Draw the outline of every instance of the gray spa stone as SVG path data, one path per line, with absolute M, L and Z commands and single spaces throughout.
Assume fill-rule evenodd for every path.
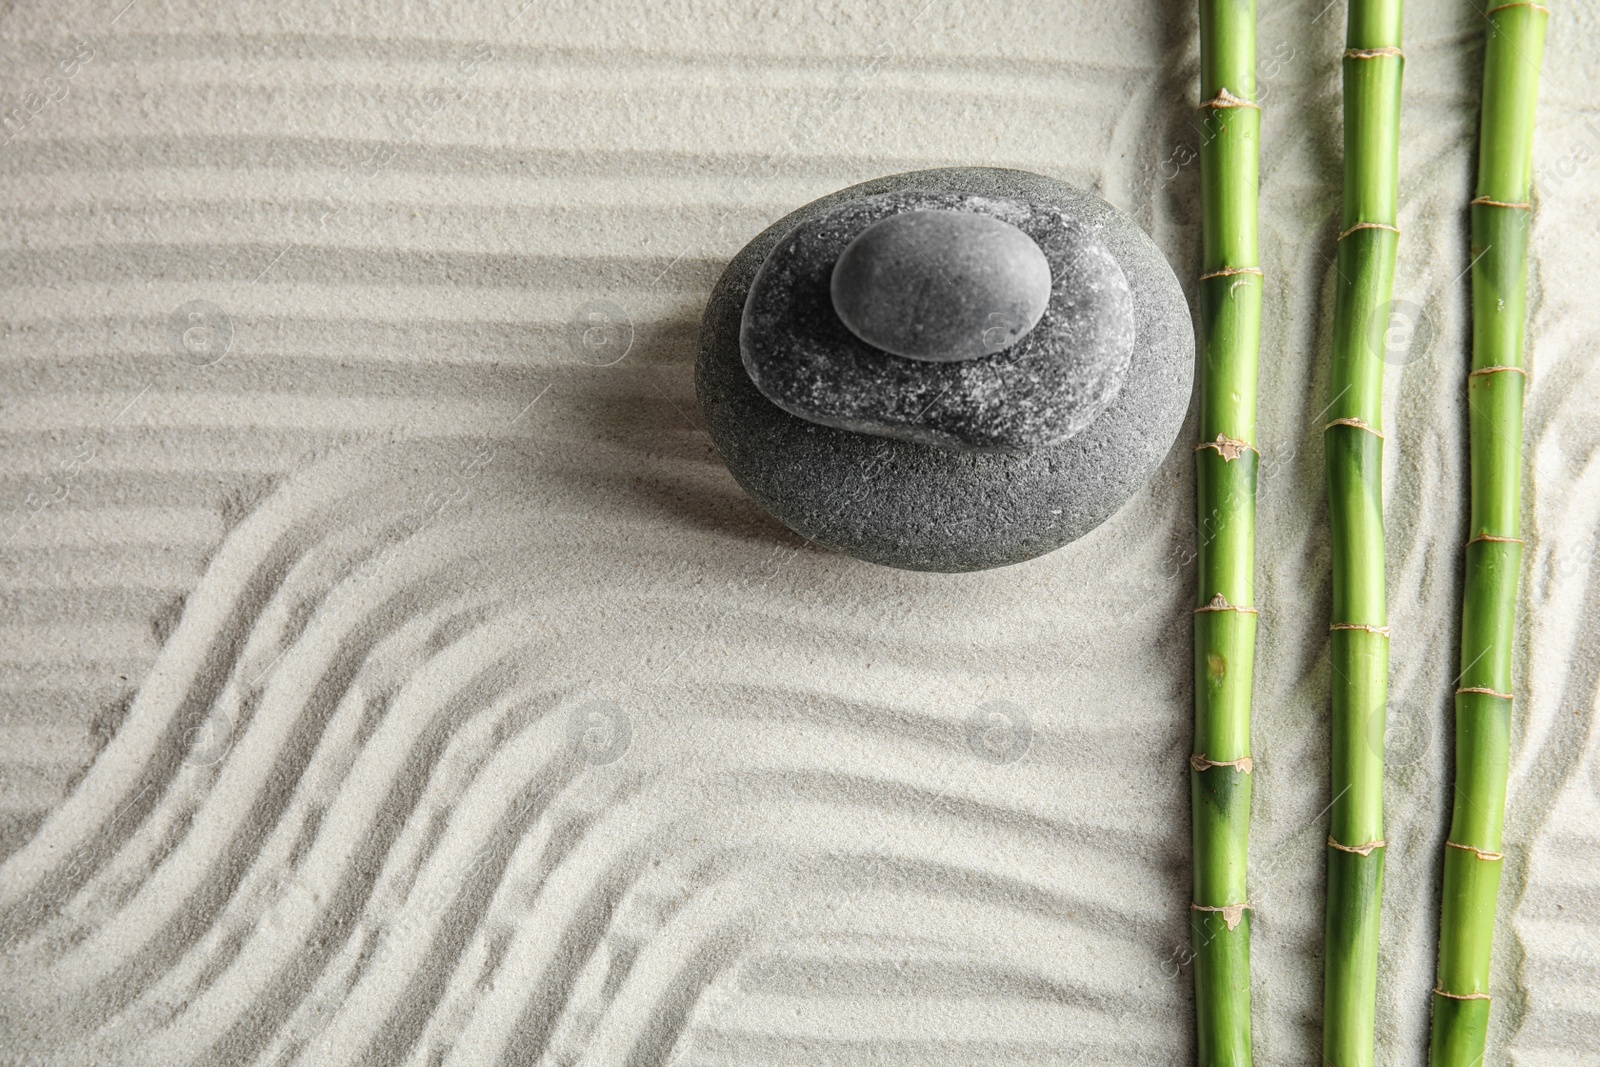
M 848 201 L 827 214 L 802 221 L 771 250 L 750 288 L 743 314 L 739 345 L 747 374 L 767 399 L 792 414 L 833 427 L 959 449 L 1019 451 L 1060 443 L 1095 421 L 1119 390 L 1135 342 L 1132 296 L 1119 264 L 1093 230 L 1056 206 L 973 194 L 906 190 Z M 915 216 L 962 220 L 959 231 L 946 224 L 924 228 L 924 236 L 954 239 L 993 225 L 1010 232 L 1043 256 L 1048 299 L 1038 324 L 1015 342 L 969 359 L 937 362 L 892 354 L 854 334 L 835 310 L 837 266 L 862 239 Z M 959 260 L 962 250 L 916 242 L 921 248 L 895 248 L 924 255 L 923 276 L 940 274 L 934 260 Z M 895 304 L 898 313 L 914 313 L 923 301 L 914 295 Z M 960 287 L 942 278 L 921 288 L 947 291 Z M 900 326 L 903 336 L 914 336 L 914 324 Z M 917 265 L 901 262 L 905 274 Z
M 1009 346 L 1036 326 L 1051 297 L 1051 266 L 1036 242 L 1015 226 L 992 216 L 971 211 L 905 210 L 881 219 L 860 232 L 837 259 L 831 272 L 830 291 L 833 308 L 847 328 L 864 342 L 894 355 L 926 361 L 955 361 L 993 354 Z
M 1136 225 L 1096 197 L 1035 173 L 987 168 L 952 168 L 907 173 L 873 180 L 821 198 L 773 224 L 736 255 L 714 288 L 703 319 L 695 383 L 713 442 L 738 483 L 776 517 L 807 538 L 865 560 L 915 570 L 970 571 L 1028 560 L 1082 536 L 1114 513 L 1153 474 L 1180 431 L 1192 390 L 1194 331 L 1184 294 L 1159 249 Z M 986 196 L 1056 206 L 1091 229 L 1120 264 L 1133 298 L 1136 338 L 1123 386 L 1093 424 L 1061 444 L 1013 454 L 960 451 L 826 426 L 788 413 L 764 397 L 746 373 L 739 346 L 740 323 L 751 284 L 770 251 L 798 225 L 864 197 L 906 190 Z

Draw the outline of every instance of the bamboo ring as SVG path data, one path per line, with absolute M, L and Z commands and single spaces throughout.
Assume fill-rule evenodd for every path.
M 1207 906 L 1191 903 L 1190 910 L 1200 912 L 1221 913 L 1228 929 L 1232 930 L 1238 925 L 1242 918 L 1243 911 L 1252 908 L 1248 902 L 1222 906 Z
M 1451 993 L 1444 991 L 1441 987 L 1437 986 L 1431 991 L 1436 995 L 1457 1000 L 1491 1000 L 1491 995 L 1484 993 L 1460 994 Z
M 1481 375 L 1489 375 L 1504 372 L 1512 372 L 1520 374 L 1526 379 L 1527 375 L 1526 370 L 1518 366 L 1504 365 L 1493 365 L 1471 370 L 1468 374 L 1469 378 Z
M 1374 626 L 1369 624 L 1349 623 L 1331 623 L 1329 627 L 1330 631 L 1363 631 L 1386 638 L 1391 636 L 1390 628 L 1386 626 Z
M 1474 854 L 1476 859 L 1489 862 L 1502 860 L 1505 855 L 1501 852 L 1494 852 L 1477 848 L 1473 846 L 1460 844 L 1447 840 L 1445 843 L 1447 847 L 1470 852 Z
M 1232 768 L 1236 773 L 1251 774 L 1253 769 L 1253 757 L 1246 756 L 1232 761 L 1214 761 L 1207 758 L 1204 753 L 1191 754 L 1189 761 L 1191 766 L 1199 774 L 1211 768 L 1226 767 Z
M 1500 11 L 1520 7 L 1528 7 L 1537 12 L 1541 12 L 1549 17 L 1551 11 L 1543 5 L 1529 0 L 1518 0 L 1515 2 L 1502 4 L 1492 8 L 1485 12 L 1486 18 Z
M 1519 538 L 1497 536 L 1485 534 L 1480 534 L 1470 539 L 1466 542 L 1466 546 L 1479 542 L 1483 542 L 1525 544 L 1523 540 Z
M 1239 459 L 1245 451 L 1255 452 L 1259 456 L 1259 450 L 1248 442 L 1243 440 L 1230 438 L 1220 433 L 1214 441 L 1204 441 L 1195 446 L 1195 452 L 1207 449 L 1214 449 L 1226 463 Z
M 1478 197 L 1470 201 L 1469 205 L 1498 207 L 1519 210 L 1532 210 L 1532 204 L 1525 202 L 1510 202 L 1500 201 L 1487 197 Z
M 1490 688 L 1480 687 L 1462 687 L 1455 690 L 1456 695 L 1467 694 L 1475 694 L 1486 695 L 1508 700 L 1514 699 L 1513 695 L 1509 693 L 1501 693 Z
M 1214 99 L 1202 102 L 1201 107 L 1217 109 L 1236 108 L 1245 108 L 1261 110 L 1259 104 L 1237 96 L 1229 92 L 1226 87 L 1222 87 Z
M 1201 274 L 1197 280 L 1202 281 L 1213 278 L 1247 274 L 1259 276 L 1264 276 L 1262 270 L 1257 267 L 1231 267 Z
M 1193 613 L 1222 612 L 1232 611 L 1247 614 L 1259 614 L 1254 606 L 1230 605 L 1222 593 L 1218 593 L 1205 605 L 1193 609 Z
M 1360 230 L 1367 229 L 1378 229 L 1400 234 L 1399 228 L 1392 225 L 1375 222 L 1358 222 L 1341 232 L 1335 240 L 1341 240 Z
M 1344 58 L 1367 59 L 1374 58 L 1395 57 L 1404 58 L 1404 52 L 1399 48 L 1390 46 L 1376 49 L 1348 49 L 1343 54 Z
M 1357 846 L 1349 846 L 1338 843 L 1330 834 L 1327 839 L 1328 846 L 1341 851 L 1367 857 L 1376 849 L 1386 847 L 1386 841 L 1382 839 L 1376 839 Z
M 1341 418 L 1332 420 L 1324 426 L 1324 431 L 1337 426 L 1347 426 L 1371 433 L 1380 439 L 1384 439 L 1384 434 L 1363 420 L 1355 418 Z

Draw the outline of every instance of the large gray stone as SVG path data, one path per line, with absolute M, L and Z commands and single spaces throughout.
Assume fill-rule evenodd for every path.
M 1092 423 L 1120 389 L 1134 343 L 1134 321 L 1131 291 L 1116 260 L 1091 228 L 1054 205 L 969 194 L 907 190 L 850 200 L 827 214 L 802 221 L 771 250 L 752 284 L 744 310 L 739 344 L 747 373 L 765 397 L 794 415 L 835 427 L 954 448 L 1013 451 L 1060 443 Z M 882 306 L 853 308 L 881 334 L 893 330 L 906 342 L 917 339 L 919 315 L 927 315 L 946 352 L 961 341 L 982 346 L 982 317 L 993 312 L 1011 319 L 1007 333 L 1021 333 L 1011 310 L 982 311 L 1005 301 L 1000 280 L 992 256 L 972 253 L 970 236 L 989 227 L 1009 232 L 1037 257 L 1047 300 L 1035 327 L 1018 339 L 959 360 L 932 361 L 890 353 L 857 335 L 837 312 L 840 267 L 860 244 L 882 233 L 876 249 L 896 260 L 883 267 L 891 278 L 861 278 Z M 921 240 L 900 241 L 889 226 L 920 233 Z M 918 218 L 948 220 L 939 225 L 917 225 Z
M 735 256 L 713 290 L 704 316 L 696 375 L 697 389 L 714 444 L 738 482 L 762 505 L 803 536 L 865 560 L 908 569 L 943 571 L 977 570 L 1031 559 L 1081 536 L 1108 518 L 1144 483 L 1170 449 L 1189 405 L 1193 372 L 1194 334 L 1185 296 L 1159 249 L 1137 226 L 1101 200 L 1048 177 L 1010 169 L 953 168 L 906 173 L 870 181 L 821 198 L 773 224 Z M 960 451 L 835 428 L 792 415 L 763 397 L 745 371 L 739 348 L 740 323 L 751 284 L 770 251 L 798 225 L 860 198 L 904 190 L 975 194 L 1057 206 L 1091 229 L 1121 265 L 1134 305 L 1135 343 L 1122 388 L 1095 422 L 1062 444 L 1012 454 Z
M 1037 325 L 1051 299 L 1052 267 L 1037 243 L 1018 227 L 996 217 L 969 208 L 965 210 L 903 209 L 873 222 L 854 237 L 833 264 L 829 280 L 832 305 L 840 320 L 859 340 L 891 354 L 912 359 L 941 362 L 978 358 L 1008 348 Z

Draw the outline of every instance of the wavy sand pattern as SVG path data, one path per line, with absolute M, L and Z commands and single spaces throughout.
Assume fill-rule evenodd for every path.
M 1176 884 L 1161 892 L 1139 868 L 1167 859 L 1181 828 L 1162 825 L 1125 768 L 1080 772 L 1085 789 L 1057 789 L 1073 732 L 1106 738 L 1142 727 L 1176 758 L 1181 752 L 1159 691 L 1115 722 L 1074 723 L 1051 706 L 1045 729 L 1016 763 L 1009 740 L 972 737 L 972 711 L 986 695 L 1045 693 L 1056 686 L 1049 626 L 1019 597 L 1005 621 L 964 618 L 958 581 L 877 572 L 838 560 L 758 526 L 760 535 L 698 532 L 686 556 L 672 516 L 608 515 L 584 504 L 581 470 L 558 472 L 525 444 L 476 449 L 427 442 L 372 450 L 307 472 L 287 484 L 229 536 L 125 721 L 88 776 L 26 846 L 9 858 L 5 881 L 14 1020 L 25 1013 L 43 1036 L 88 1026 L 109 1048 L 148 1062 L 240 1062 L 302 1051 L 307 1063 L 573 1058 L 658 1063 L 672 1050 L 763 1059 L 836 1044 L 838 1054 L 916 1058 L 933 1046 L 1048 1055 L 1051 1034 L 1077 1020 L 1131 1009 L 1142 991 L 1181 1011 L 1182 987 L 1157 977 L 1157 958 L 1114 963 L 1118 941 L 1096 927 L 1173 932 Z M 596 584 L 586 565 L 599 557 L 636 581 Z M 912 654 L 938 656 L 940 669 L 919 672 Z M 563 493 L 543 488 L 553 473 L 574 479 Z
M 1193 1046 L 1187 954 L 1190 458 L 1180 443 L 1146 491 L 1090 538 L 1039 561 L 982 575 L 916 576 L 858 564 L 807 545 L 760 515 L 715 461 L 695 410 L 690 367 L 699 310 L 722 262 L 769 221 L 812 196 L 888 171 L 958 163 L 1014 164 L 1085 184 L 1136 215 L 1188 277 L 1196 259 L 1191 5 L 850 5 L 782 13 L 734 4 L 569 9 L 486 3 L 379 13 L 289 2 L 228 10 L 22 4 L 0 17 L 0 90 L 12 101 L 54 77 L 65 87 L 0 149 L 0 506 L 0 1062 L 80 1064 L 1183 1063 Z M 1490 1058 L 1522 1064 L 1591 1064 L 1600 1053 L 1600 744 L 1593 722 L 1600 677 L 1600 332 L 1593 320 L 1600 135 L 1586 120 L 1596 14 L 1560 4 L 1540 100 L 1522 645 Z M 1337 173 L 1337 18 L 1310 2 L 1263 11 L 1264 249 L 1270 287 L 1262 387 L 1261 604 L 1253 869 L 1259 1062 L 1316 1060 L 1327 735 L 1327 551 L 1315 411 L 1323 406 Z M 1422 1064 L 1448 785 L 1464 469 L 1465 222 L 1481 21 L 1466 7 L 1415 2 L 1409 20 L 1400 294 L 1420 328 L 1389 371 L 1388 533 L 1394 643 L 1381 1059 Z M 633 347 L 614 367 L 566 341 L 573 312 L 592 298 L 619 304 L 633 321 Z M 192 299 L 223 310 L 232 342 L 216 362 L 179 358 L 168 321 Z M 78 40 L 93 52 L 59 81 Z

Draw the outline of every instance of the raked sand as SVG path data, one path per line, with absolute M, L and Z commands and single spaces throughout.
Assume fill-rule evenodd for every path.
M 699 310 L 726 259 L 769 222 L 816 195 L 887 172 L 957 163 L 1017 166 L 1085 185 L 1135 216 L 1188 280 L 1198 263 L 1195 21 L 1189 3 L 617 4 L 212 5 L 22 2 L 0 15 L 0 90 L 7 105 L 39 93 L 0 149 L 0 857 L 0 1043 L 10 1063 L 1181 1064 L 1194 1047 L 1187 923 L 1193 507 L 1189 427 L 1148 489 L 1084 541 L 1026 565 L 962 576 L 897 573 L 822 551 L 778 527 L 739 492 L 709 446 L 692 391 Z M 1538 113 L 1523 575 L 1506 870 L 1497 933 L 1490 1061 L 1573 1066 L 1600 1058 L 1600 560 L 1599 124 L 1600 14 L 1555 3 Z M 1340 8 L 1315 0 L 1262 10 L 1264 339 L 1252 892 L 1257 1063 L 1318 1063 L 1327 758 L 1328 555 L 1320 441 L 1338 194 Z M 1448 800 L 1465 477 L 1466 232 L 1483 22 L 1468 4 L 1413 0 L 1408 15 L 1398 307 L 1417 327 L 1387 371 L 1387 531 L 1393 662 L 1379 1053 L 1385 1065 L 1423 1063 Z M 615 349 L 574 347 L 569 326 L 591 300 L 622 309 Z

